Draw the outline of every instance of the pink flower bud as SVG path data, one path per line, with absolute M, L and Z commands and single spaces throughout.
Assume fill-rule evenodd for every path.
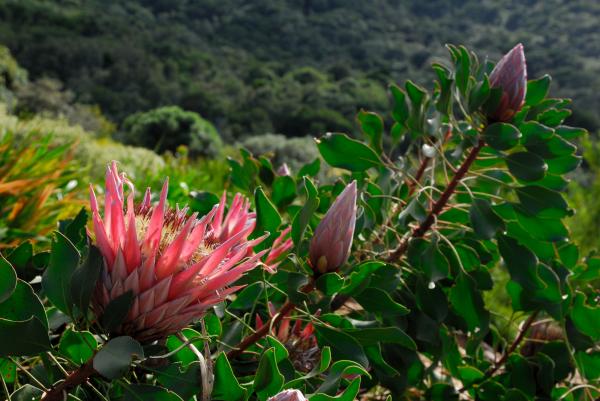
M 276 172 L 278 176 L 291 176 L 291 172 L 289 167 L 286 163 L 282 163 L 284 164 L 280 165 Z
M 525 56 L 522 44 L 518 44 L 500 60 L 491 73 L 489 79 L 492 88 L 501 88 L 503 92 L 498 107 L 489 117 L 494 120 L 504 122 L 510 121 L 513 117 L 521 108 L 524 102 L 527 86 L 527 73 Z
M 289 390 L 284 390 L 276 395 L 272 397 L 271 397 L 266 401 L 307 401 L 307 399 L 299 390 L 293 389 L 287 389 Z
M 354 233 L 356 217 L 356 200 L 357 194 L 356 181 L 352 181 L 338 197 L 332 205 L 315 230 L 314 235 L 311 241 L 309 251 L 311 265 L 314 270 L 321 274 L 335 271 L 348 260 Z

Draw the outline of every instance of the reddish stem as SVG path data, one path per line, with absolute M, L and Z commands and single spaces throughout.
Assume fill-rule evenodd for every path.
M 458 184 L 462 180 L 477 157 L 484 145 L 484 141 L 480 140 L 478 145 L 472 148 L 470 152 L 438 200 L 436 201 L 426 219 L 412 231 L 411 235 L 403 240 L 398 247 L 386 260 L 389 262 L 395 261 L 401 258 L 407 250 L 410 239 L 423 237 L 431 227 L 436 220 L 438 216 L 444 208 L 453 194 Z
M 230 360 L 239 356 L 242 352 L 262 338 L 269 332 L 270 328 L 274 326 L 284 317 L 295 308 L 294 304 L 288 300 L 279 310 L 276 314 L 272 317 L 259 329 L 252 334 L 246 337 L 233 349 L 227 353 L 227 356 Z M 314 283 L 310 283 L 299 290 L 304 293 L 310 293 L 314 288 Z
M 461 393 L 471 388 L 474 384 L 482 383 L 493 376 L 502 366 L 506 364 L 510 356 L 516 349 L 525 337 L 527 332 L 536 319 L 538 315 L 539 311 L 535 311 L 534 313 L 530 315 L 521 328 L 517 336 L 511 344 L 506 350 L 500 360 L 497 361 L 494 366 L 487 370 L 482 378 L 468 386 L 463 387 L 458 391 Z
M 73 372 L 63 381 L 59 383 L 45 393 L 42 398 L 42 401 L 61 401 L 65 398 L 64 393 L 69 391 L 73 388 L 84 383 L 92 376 L 97 373 L 93 366 L 93 356 L 83 365 Z

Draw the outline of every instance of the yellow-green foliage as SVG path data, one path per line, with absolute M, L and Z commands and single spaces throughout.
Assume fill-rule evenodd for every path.
M 580 246 L 582 251 L 586 252 L 595 249 L 600 250 L 600 203 L 598 200 L 600 197 L 600 143 L 593 139 L 585 138 L 582 143 L 584 151 L 584 158 L 586 162 L 585 170 L 585 174 L 579 174 L 578 180 L 571 183 L 570 190 L 569 199 L 571 206 L 577 213 L 575 217 L 567 220 L 574 240 Z
M 0 128 L 4 131 L 8 130 L 14 133 L 17 140 L 24 140 L 32 132 L 37 132 L 41 134 L 52 134 L 52 141 L 54 145 L 74 144 L 73 156 L 79 165 L 78 171 L 88 171 L 92 181 L 97 182 L 101 180 L 104 174 L 107 163 L 113 160 L 118 160 L 125 171 L 135 178 L 142 178 L 157 174 L 164 166 L 164 161 L 160 156 L 149 150 L 141 148 L 123 145 L 106 138 L 97 139 L 94 134 L 87 132 L 79 126 L 70 125 L 65 119 L 54 119 L 37 116 L 26 120 L 22 120 L 7 113 L 4 106 L 0 104 Z
M 22 136 L 19 141 L 10 131 L 4 130 L 0 135 L 0 216 L 0 247 L 12 246 L 24 239 L 41 239 L 56 227 L 58 219 L 71 216 L 81 207 L 85 185 L 78 183 L 72 160 L 72 145 L 51 146 L 51 137 L 33 133 Z

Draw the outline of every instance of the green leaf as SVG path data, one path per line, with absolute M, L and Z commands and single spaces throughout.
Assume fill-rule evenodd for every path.
M 133 358 L 143 358 L 144 354 L 142 346 L 135 340 L 128 336 L 121 336 L 112 339 L 101 348 L 99 352 L 95 355 L 93 362 L 94 369 L 103 376 L 112 380 L 118 379 L 128 371 Z
M 484 75 L 484 79 L 475 85 L 470 92 L 469 97 L 468 108 L 470 112 L 474 112 L 482 106 L 488 98 L 490 94 L 490 86 L 488 77 Z
M 11 394 L 10 399 L 13 401 L 31 401 L 40 399 L 43 394 L 43 390 L 29 384 L 25 384 Z
M 29 284 L 19 279 L 13 292 L 10 297 L 0 304 L 0 318 L 16 321 L 24 321 L 30 319 L 32 316 L 38 319 L 44 327 L 48 328 L 48 323 L 45 311 L 42 303 Z
M 255 232 L 261 234 L 264 232 L 275 233 L 282 222 L 281 217 L 277 209 L 265 194 L 261 187 L 255 189 L 255 201 L 257 216 L 257 220 Z
M 312 216 L 319 206 L 319 202 L 318 191 L 312 182 L 308 177 L 304 177 L 304 183 L 306 195 L 306 201 L 301 209 L 293 219 L 291 236 L 295 245 L 298 247 L 302 240 L 307 226 Z
M 94 336 L 88 331 L 84 331 L 80 332 L 67 329 L 62 336 L 59 343 L 59 349 L 60 353 L 76 364 L 81 365 L 91 358 L 97 348 L 98 344 Z
M 578 138 L 587 134 L 589 132 L 583 128 L 573 127 L 561 125 L 557 127 L 556 126 L 555 131 L 557 135 L 566 140 L 572 140 Z
M 425 274 L 428 280 L 434 282 L 448 277 L 450 273 L 450 266 L 448 260 L 439 248 L 435 241 L 432 241 L 427 244 L 421 257 L 421 268 Z
M 190 209 L 194 212 L 198 212 L 199 216 L 203 216 L 212 210 L 213 206 L 219 203 L 220 200 L 219 197 L 212 193 L 207 191 L 191 191 L 190 194 L 191 199 L 189 203 Z
M 232 401 L 242 401 L 246 399 L 247 391 L 245 388 L 241 387 L 236 377 L 233 372 L 230 364 L 225 354 L 226 353 L 220 353 L 215 362 L 214 369 L 214 381 L 212 397 L 213 400 Z
M 319 345 L 325 345 L 331 347 L 333 357 L 336 359 L 347 359 L 358 362 L 364 367 L 368 367 L 368 360 L 359 342 L 350 335 L 339 329 L 332 328 L 321 324 L 315 324 L 315 330 Z
M 31 316 L 28 320 L 22 321 L 14 321 L 0 318 L 0 357 L 5 356 L 31 356 L 51 349 L 47 328 L 37 317 Z
M 81 209 L 75 218 L 59 222 L 59 230 L 72 243 L 79 247 L 85 244 L 87 237 L 85 229 L 88 218 L 87 212 L 85 208 L 81 208 Z
M 451 73 L 448 68 L 440 64 L 434 63 L 432 66 L 438 78 L 437 86 L 439 91 L 439 96 L 436 102 L 436 109 L 440 112 L 444 114 L 449 114 L 450 110 L 452 94 L 452 84 L 454 81 L 450 77 Z
M 487 199 L 473 198 L 469 211 L 470 220 L 473 228 L 476 234 L 483 239 L 492 239 L 497 233 L 505 230 L 505 226 L 504 222 L 492 209 L 490 203 Z
M 454 387 L 448 384 L 444 383 L 434 383 L 431 387 L 427 389 L 427 394 L 426 399 L 430 401 L 458 401 L 459 397 Z
M 322 393 L 332 395 L 337 393 L 341 379 L 346 375 L 362 375 L 370 377 L 369 373 L 363 367 L 353 360 L 339 360 L 332 365 L 327 376 L 315 393 Z
M 516 188 L 515 190 L 523 209 L 532 215 L 542 218 L 551 218 L 558 219 L 567 216 L 569 213 L 568 205 L 560 193 L 537 185 L 531 185 L 533 186 L 528 186 Z
M 387 265 L 383 262 L 375 261 L 368 261 L 360 264 L 360 265 L 353 267 L 351 274 L 346 279 L 344 287 L 339 291 L 344 294 L 351 294 L 368 286 L 374 273 Z
M 316 394 L 310 397 L 308 401 L 351 401 L 355 400 L 358 393 L 360 389 L 360 385 L 361 381 L 360 378 L 355 378 L 350 384 L 342 393 L 336 396 L 331 396 L 324 394 Z
M 456 70 L 455 75 L 456 85 L 464 97 L 466 94 L 470 75 L 471 61 L 468 52 L 464 46 L 459 46 L 453 54 L 455 59 Z
M 479 381 L 484 377 L 484 373 L 478 369 L 474 367 L 470 366 L 458 366 L 458 371 L 460 379 L 463 383 L 464 386 L 469 386 Z
M 594 352 L 588 353 L 580 351 L 575 354 L 575 358 L 580 371 L 586 379 L 591 380 L 597 380 L 600 376 L 600 352 Z
M 497 150 L 505 150 L 513 148 L 518 144 L 521 137 L 521 133 L 513 124 L 498 122 L 488 125 L 483 133 L 483 138 L 489 146 Z
M 489 321 L 489 312 L 484 307 L 484 303 L 481 296 L 481 292 L 477 290 L 474 280 L 466 274 L 460 274 L 457 279 L 454 286 L 450 290 L 449 295 L 449 299 L 455 313 L 463 318 L 467 325 L 469 331 L 481 334 L 487 332 Z
M 229 309 L 235 310 L 236 309 L 246 310 L 251 308 L 255 304 L 256 300 L 260 297 L 264 289 L 264 284 L 261 282 L 256 282 L 249 285 L 239 292 L 234 300 L 229 305 Z
M 514 176 L 518 179 L 525 181 L 536 181 L 542 179 L 548 170 L 548 166 L 544 160 L 539 156 L 530 152 L 518 152 L 510 155 L 505 159 L 509 170 L 513 176 Z
M 181 363 L 170 364 L 160 369 L 156 374 L 156 378 L 159 383 L 166 388 L 178 394 L 183 400 L 190 400 L 195 394 L 199 394 L 201 390 L 201 372 L 198 360 L 186 366 Z
M 586 298 L 584 294 L 578 291 L 574 299 L 571 311 L 571 318 L 576 328 L 582 333 L 590 337 L 595 341 L 600 340 L 600 307 L 596 306 L 590 306 L 585 302 Z
M 6 300 L 11 296 L 15 289 L 17 285 L 17 275 L 11 264 L 0 254 L 0 304 Z
M 572 155 L 567 155 L 565 156 L 559 157 L 546 160 L 548 167 L 548 173 L 553 174 L 560 175 L 568 173 L 578 168 L 581 163 L 582 159 L 580 156 Z
M 274 179 L 272 186 L 272 198 L 277 207 L 281 208 L 289 204 L 293 201 L 296 196 L 296 184 L 293 178 L 289 176 L 279 176 Z
M 419 309 L 432 319 L 439 323 L 443 321 L 447 315 L 448 309 L 448 302 L 445 294 L 441 287 L 434 284 L 425 283 L 422 279 L 417 285 L 415 297 Z
M 71 284 L 71 278 L 79 263 L 80 254 L 76 248 L 63 234 L 56 232 L 51 245 L 51 252 L 49 264 L 43 276 L 42 286 L 46 295 L 55 306 L 67 315 L 71 315 L 71 307 L 72 303 L 70 286 Z
M 357 302 L 366 310 L 370 312 L 376 312 L 388 315 L 405 315 L 409 313 L 409 309 L 396 302 L 390 297 L 389 293 L 379 288 L 371 287 L 372 288 L 367 288 L 354 296 Z
M 0 358 L 0 375 L 5 382 L 9 384 L 15 382 L 16 378 L 16 364 L 9 359 Z
M 170 353 L 178 349 L 179 349 L 171 358 L 182 363 L 183 366 L 187 366 L 194 362 L 198 361 L 197 356 L 187 347 L 180 348 L 184 343 L 174 335 L 170 335 L 167 339 L 165 344 Z M 199 349 L 203 349 L 204 345 L 204 341 L 200 338 L 202 337 L 200 333 L 190 328 L 184 328 L 181 333 L 189 340 L 193 340 L 191 343 Z
M 116 329 L 125 319 L 132 305 L 134 297 L 133 292 L 130 290 L 111 300 L 105 309 L 100 321 L 103 328 L 109 333 Z
M 262 401 L 266 400 L 267 398 L 276 394 L 281 390 L 284 382 L 284 377 L 280 372 L 277 365 L 274 348 L 270 348 L 263 353 L 259 363 L 254 380 L 253 387 L 259 400 Z
M 409 116 L 409 112 L 408 107 L 406 101 L 406 97 L 405 93 L 402 89 L 395 85 L 391 85 L 390 88 L 391 93 L 394 100 L 394 107 L 392 113 L 394 120 L 400 124 L 404 125 Z
M 526 105 L 534 106 L 538 104 L 547 96 L 549 89 L 551 81 L 551 77 L 548 75 L 544 75 L 543 77 L 533 80 L 529 80 L 527 83 L 527 88 L 525 102 Z
M 322 156 L 328 164 L 334 167 L 343 168 L 352 171 L 363 171 L 373 167 L 377 167 L 381 165 L 381 161 L 376 153 L 370 148 L 363 143 L 350 138 L 344 134 L 339 134 L 329 133 L 317 140 L 317 146 Z
M 85 262 L 74 271 L 71 280 L 71 295 L 73 302 L 84 315 L 87 310 L 98 279 L 100 278 L 100 274 L 103 266 L 103 258 L 99 250 L 94 246 L 90 246 Z
M 316 281 L 316 287 L 327 296 L 333 295 L 339 291 L 343 286 L 344 284 L 344 279 L 336 272 L 324 274 L 318 277 Z
M 395 327 L 383 327 L 380 328 L 349 329 L 345 331 L 358 341 L 361 345 L 366 346 L 388 343 L 398 344 L 405 348 L 412 350 L 416 350 L 416 345 L 412 338 L 399 328 Z
M 374 150 L 379 154 L 381 154 L 383 145 L 382 141 L 383 133 L 384 126 L 382 118 L 376 113 L 372 112 L 368 112 L 361 110 L 358 114 L 357 118 L 360 125 L 362 131 L 369 139 L 370 147 Z
M 122 387 L 125 389 L 123 401 L 184 401 L 177 394 L 161 387 L 144 384 L 128 384 Z
M 509 271 L 511 278 L 527 290 L 535 290 L 540 287 L 541 282 L 538 273 L 538 260 L 534 253 L 524 246 L 520 244 L 514 239 L 503 235 L 498 240 L 498 249 Z
M 286 347 L 279 340 L 272 336 L 268 335 L 267 334 L 266 338 L 269 348 L 273 348 L 275 351 L 275 359 L 278 364 L 284 360 L 289 357 L 289 353 Z
M 319 173 L 320 169 L 320 162 L 321 164 L 320 158 L 317 157 L 315 160 L 302 166 L 299 171 L 297 177 L 300 178 L 304 176 L 309 176 L 313 177 L 317 175 Z

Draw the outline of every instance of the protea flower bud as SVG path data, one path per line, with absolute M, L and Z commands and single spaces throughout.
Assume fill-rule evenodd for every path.
M 110 302 L 130 290 L 133 296 L 133 301 L 125 319 L 113 333 L 129 335 L 141 341 L 160 339 L 185 327 L 193 321 L 200 318 L 212 306 L 224 300 L 226 296 L 240 289 L 240 286 L 228 287 L 246 272 L 264 264 L 260 259 L 271 251 L 267 249 L 255 254 L 252 248 L 262 241 L 266 236 L 252 240 L 247 239 L 255 227 L 255 214 L 249 211 L 249 201 L 237 193 L 227 213 L 225 196 L 208 214 L 198 220 L 196 212 L 188 217 L 186 208 L 168 208 L 166 201 L 168 185 L 164 184 L 158 205 L 152 207 L 149 188 L 141 204 L 134 206 L 134 185 L 117 168 L 114 161 L 107 170 L 104 215 L 102 220 L 94 191 L 90 189 L 90 196 L 96 245 L 104 257 L 104 268 L 93 298 L 94 311 L 100 317 Z M 125 201 L 124 184 L 131 189 Z M 280 239 L 277 257 L 283 253 Z
M 287 163 L 282 163 L 284 164 L 280 165 L 276 172 L 278 176 L 291 176 L 291 171 Z
M 268 399 L 267 401 L 308 401 L 306 397 L 299 390 L 295 389 L 287 389 Z
M 527 86 L 527 71 L 523 45 L 519 43 L 498 62 L 489 77 L 490 85 L 493 88 L 502 88 L 502 94 L 500 103 L 494 112 L 489 115 L 492 120 L 504 122 L 510 121 L 515 114 L 520 110 L 524 102 Z
M 335 271 L 348 260 L 354 233 L 356 218 L 356 200 L 357 194 L 356 181 L 352 181 L 344 190 L 334 202 L 315 230 L 309 249 L 310 261 L 313 270 L 321 274 Z

